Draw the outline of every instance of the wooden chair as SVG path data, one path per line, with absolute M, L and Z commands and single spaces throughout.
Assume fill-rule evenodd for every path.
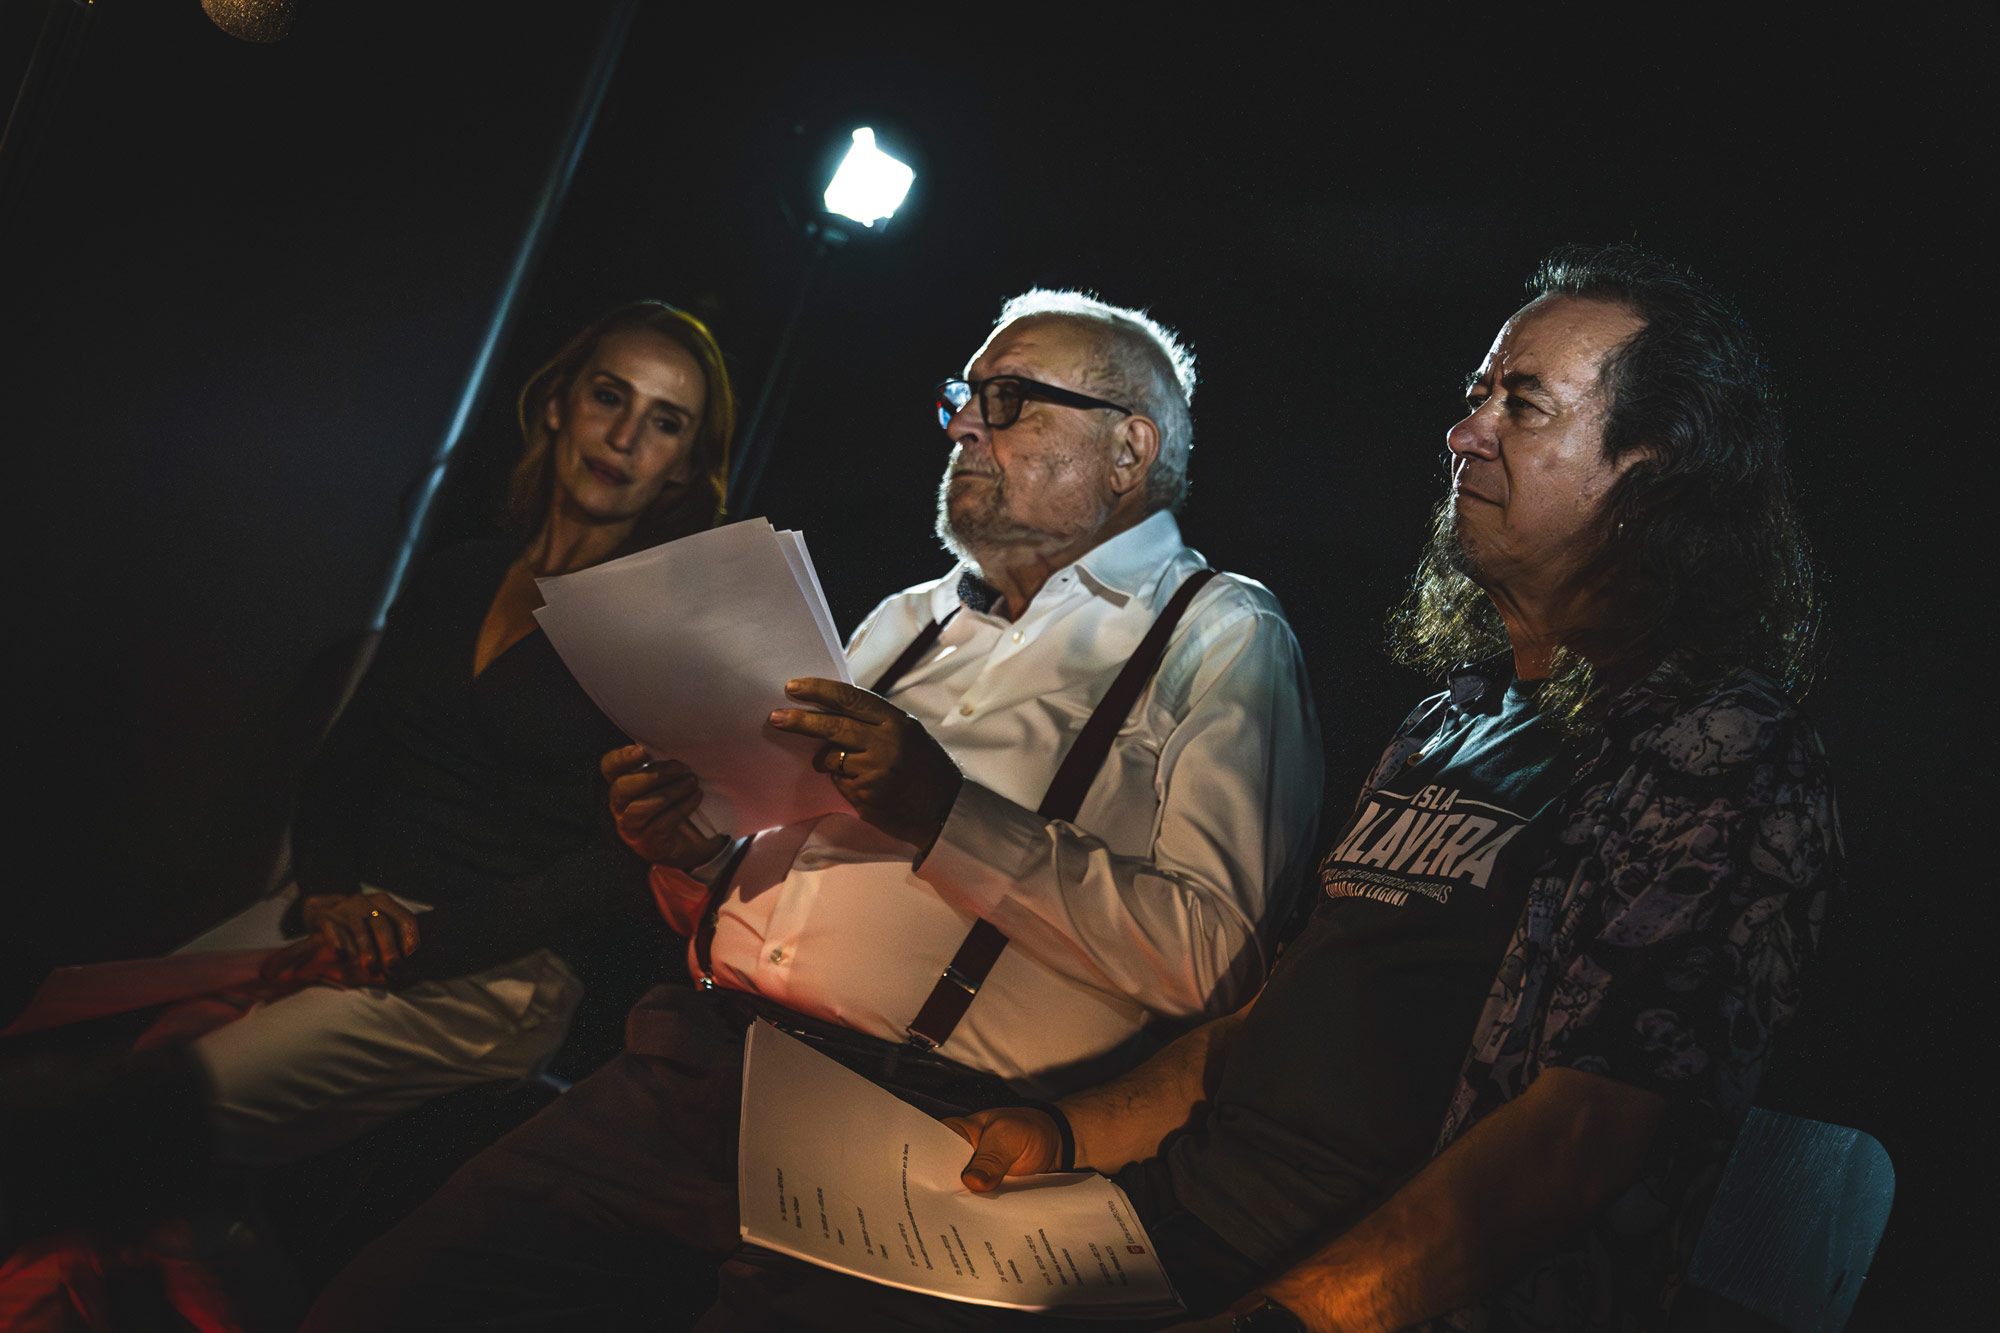
M 1704 1314 L 1690 1325 L 1677 1318 L 1676 1326 L 1717 1329 L 1777 1328 L 1793 1333 L 1837 1333 L 1846 1324 L 1887 1221 L 1894 1193 L 1894 1172 L 1881 1143 L 1858 1130 L 1752 1108 L 1719 1183 L 1686 1273 L 1693 1305 Z

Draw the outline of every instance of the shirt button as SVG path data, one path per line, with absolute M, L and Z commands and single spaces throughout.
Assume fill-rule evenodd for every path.
M 785 955 L 782 947 L 778 947 L 771 950 L 769 956 L 771 962 L 776 963 L 782 963 Z
M 972 716 L 975 710 L 973 705 L 967 703 L 960 706 L 959 712 L 961 716 Z
M 1017 643 L 1023 640 L 1023 631 L 1017 629 L 1011 635 L 1012 641 Z

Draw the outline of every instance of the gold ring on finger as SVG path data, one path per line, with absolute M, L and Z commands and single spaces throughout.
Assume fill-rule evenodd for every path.
M 369 915 L 372 917 L 380 917 L 382 914 L 379 909 L 370 909 Z
M 845 772 L 844 765 L 848 755 L 848 751 L 844 749 L 837 749 L 837 758 L 833 766 L 832 772 L 844 777 L 848 775 Z

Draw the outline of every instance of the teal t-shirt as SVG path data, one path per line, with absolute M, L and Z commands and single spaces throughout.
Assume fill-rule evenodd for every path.
M 1546 855 L 1554 806 L 1571 772 L 1560 730 L 1537 712 L 1536 683 L 1516 681 L 1478 712 L 1453 710 L 1427 744 L 1371 794 L 1320 867 L 1321 898 L 1304 932 L 1286 949 L 1229 1054 L 1212 1112 L 1200 1128 L 1173 1139 L 1161 1156 L 1118 1175 L 1144 1218 L 1189 1211 L 1261 1270 L 1279 1269 L 1361 1217 L 1428 1158 L 1483 1001 L 1526 898 L 1528 878 Z

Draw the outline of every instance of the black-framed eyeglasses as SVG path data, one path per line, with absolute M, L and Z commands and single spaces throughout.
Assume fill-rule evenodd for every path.
M 1002 375 L 975 382 L 957 378 L 943 380 L 936 387 L 936 404 L 940 425 L 948 429 L 950 421 L 974 396 L 978 397 L 982 420 L 991 430 L 1003 430 L 1017 423 L 1026 401 L 1032 399 L 1080 409 L 1108 409 L 1133 416 L 1134 409 L 1066 389 L 1011 375 Z

